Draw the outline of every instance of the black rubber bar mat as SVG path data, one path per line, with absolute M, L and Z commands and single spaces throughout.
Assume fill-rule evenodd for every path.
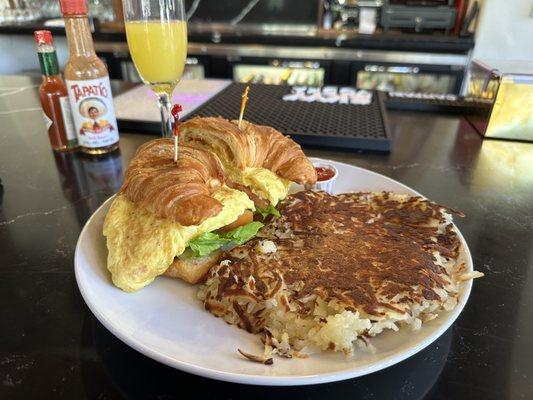
M 282 97 L 290 92 L 290 87 L 285 86 L 254 84 L 250 86 L 249 98 L 244 118 L 251 122 L 262 125 L 268 125 L 291 137 L 300 144 L 344 148 L 380 151 L 390 151 L 392 147 L 392 142 L 387 124 L 387 119 L 384 101 L 384 93 L 374 91 L 372 101 L 369 105 L 334 104 L 283 101 Z M 229 119 L 237 119 L 240 111 L 241 98 L 245 85 L 238 83 L 233 83 L 217 95 L 190 114 L 185 119 L 191 118 L 195 116 L 219 116 Z

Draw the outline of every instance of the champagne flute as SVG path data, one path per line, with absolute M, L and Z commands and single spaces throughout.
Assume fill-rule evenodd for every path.
M 173 91 L 182 76 L 185 64 L 187 51 L 187 26 L 184 8 L 183 0 L 123 0 L 125 27 L 128 45 L 132 59 L 141 78 L 145 84 L 149 84 L 158 97 L 158 104 L 161 112 L 162 128 L 162 137 L 172 137 L 172 120 L 170 115 L 171 97 Z

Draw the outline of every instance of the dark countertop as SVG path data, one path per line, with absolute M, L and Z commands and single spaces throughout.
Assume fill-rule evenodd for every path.
M 381 173 L 410 186 L 433 200 L 464 212 L 467 217 L 457 222 L 470 247 L 476 268 L 487 275 L 476 281 L 468 304 L 455 324 L 437 341 L 416 355 L 399 364 L 368 376 L 337 383 L 305 387 L 256 387 L 217 382 L 177 371 L 149 359 L 120 342 L 99 323 L 86 306 L 76 285 L 73 266 L 74 249 L 80 230 L 93 211 L 119 187 L 123 171 L 137 146 L 154 136 L 122 133 L 120 151 L 106 157 L 90 158 L 76 154 L 54 155 L 50 149 L 33 81 L 26 77 L 0 77 L 0 177 L 2 184 L 0 195 L 0 248 L 1 260 L 0 299 L 2 320 L 0 334 L 0 398 L 19 399 L 23 398 L 112 399 L 121 398 L 168 399 L 180 396 L 192 389 L 204 397 L 221 399 L 260 398 L 301 399 L 532 399 L 533 393 L 533 215 L 533 144 L 482 140 L 465 121 L 454 116 L 390 112 L 390 125 L 397 144 L 389 155 L 321 149 L 305 149 L 308 154 L 342 161 Z
M 377 50 L 461 54 L 466 54 L 473 48 L 475 43 L 473 37 L 461 37 L 450 35 L 445 35 L 439 32 L 433 33 L 405 33 L 397 31 L 392 31 L 388 33 L 380 32 L 370 35 L 349 31 L 342 32 L 311 29 L 293 29 L 279 32 L 265 31 L 258 29 L 238 29 L 223 25 L 201 25 L 189 24 L 188 29 L 189 42 L 196 43 L 245 44 L 256 44 L 280 46 L 317 46 L 366 50 Z M 26 23 L 7 25 L 0 25 L 0 34 L 18 34 L 31 35 L 36 29 L 50 29 L 54 35 L 65 35 L 65 28 L 45 28 L 43 22 Z M 126 42 L 126 37 L 123 29 L 115 27 L 96 27 L 93 37 L 96 42 Z

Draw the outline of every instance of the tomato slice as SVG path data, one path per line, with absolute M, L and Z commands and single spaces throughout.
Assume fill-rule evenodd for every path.
M 247 224 L 253 221 L 253 212 L 249 210 L 246 210 L 245 212 L 238 217 L 236 221 L 221 228 L 220 229 L 221 232 L 227 232 L 236 228 Z

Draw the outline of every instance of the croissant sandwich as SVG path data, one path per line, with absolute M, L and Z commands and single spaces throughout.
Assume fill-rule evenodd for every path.
M 275 204 L 287 195 L 290 183 L 313 183 L 317 180 L 315 170 L 298 145 L 275 130 L 246 123 L 240 131 L 235 123 L 219 118 L 196 118 L 183 124 L 177 164 L 173 162 L 173 141 L 169 139 L 157 139 L 146 143 L 139 148 L 126 171 L 123 185 L 114 200 L 105 219 L 103 231 L 108 247 L 108 266 L 114 285 L 128 292 L 139 290 L 150 283 L 160 274 L 195 283 L 202 280 L 210 268 L 218 262 L 222 250 L 244 243 L 256 235 L 263 225 L 262 220 L 269 214 L 277 215 Z
M 222 118 L 194 118 L 182 124 L 180 140 L 184 143 L 211 151 L 218 155 L 233 186 L 246 191 L 255 202 L 257 207 L 264 208 L 270 205 L 275 206 L 281 199 L 286 198 L 291 181 L 301 184 L 316 184 L 316 171 L 303 152 L 298 144 L 271 127 L 257 125 L 244 121 L 240 130 L 237 121 L 229 121 Z

